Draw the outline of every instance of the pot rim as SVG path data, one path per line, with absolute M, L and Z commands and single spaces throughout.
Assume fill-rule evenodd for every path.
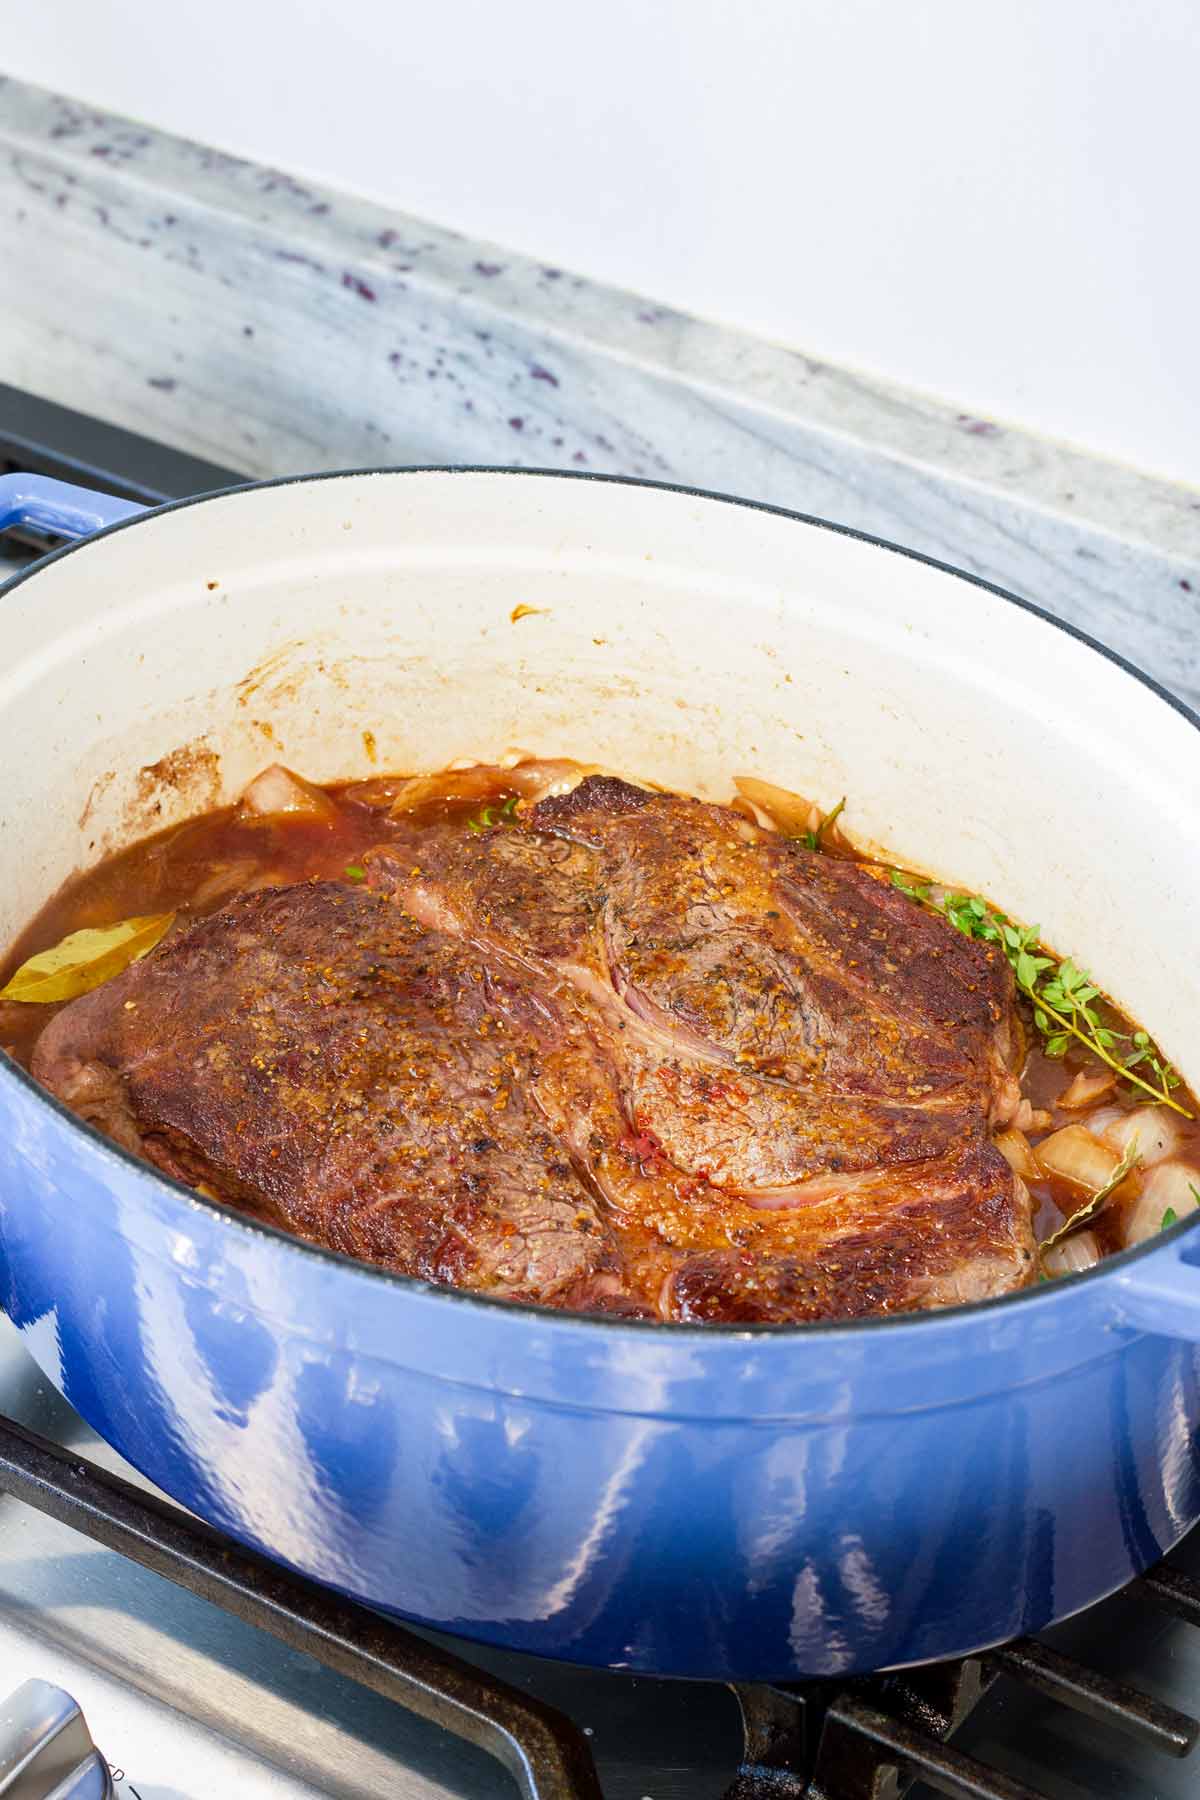
M 1096 1282 L 1119 1280 L 1120 1274 L 1200 1225 L 1200 1209 L 1135 1247 L 1107 1256 L 1090 1270 L 982 1300 L 928 1310 L 850 1320 L 689 1324 L 556 1309 L 427 1282 L 310 1242 L 274 1225 L 254 1219 L 177 1181 L 118 1145 L 74 1113 L 14 1060 L 0 1055 L 0 1081 L 15 1082 L 123 1170 L 133 1170 L 171 1202 L 213 1214 L 247 1238 L 285 1246 L 288 1251 L 354 1272 L 359 1277 L 492 1315 L 534 1321 L 544 1328 L 646 1334 L 675 1341 L 807 1339 L 922 1328 L 994 1314 L 999 1309 L 1051 1305 L 1059 1294 Z M 46 554 L 3 585 L 5 595 L 64 558 L 161 515 L 265 489 L 370 476 L 463 475 L 596 483 L 671 493 L 784 518 L 879 548 L 958 578 L 1047 623 L 1121 669 L 1200 732 L 1200 716 L 1187 703 L 1119 653 L 1039 605 L 958 566 L 873 534 L 791 508 L 685 484 L 592 471 L 479 464 L 417 464 L 368 466 L 268 478 L 171 501 L 115 523 Z

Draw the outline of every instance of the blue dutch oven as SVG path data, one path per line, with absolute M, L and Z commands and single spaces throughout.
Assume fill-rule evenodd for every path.
M 2 1301 L 42 1366 L 93 1427 L 166 1492 L 250 1545 L 361 1600 L 454 1633 L 581 1662 L 663 1674 L 747 1679 L 829 1675 L 963 1653 L 1043 1626 L 1116 1589 L 1196 1523 L 1200 1248 L 1193 1217 L 1089 1272 L 986 1303 L 849 1325 L 702 1329 L 552 1313 L 426 1286 L 326 1253 L 177 1186 L 111 1145 L 0 1058 Z M 603 763 L 724 797 L 732 774 L 753 772 L 826 800 L 847 792 L 852 832 L 992 897 L 1078 955 L 1194 1079 L 1200 1068 L 1200 992 L 1189 930 L 1200 885 L 1197 721 L 1141 676 L 1021 602 L 932 563 L 818 522 L 679 489 L 549 474 L 436 470 L 367 472 L 251 487 L 151 512 L 28 477 L 0 481 L 0 523 L 31 522 L 79 539 L 8 585 L 0 708 L 5 885 L 0 924 L 10 938 L 68 872 L 128 837 L 225 800 L 275 755 L 319 780 L 370 773 L 367 732 L 382 768 L 432 767 L 516 745 Z

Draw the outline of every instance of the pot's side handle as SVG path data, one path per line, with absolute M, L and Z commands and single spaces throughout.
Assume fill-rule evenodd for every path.
M 133 502 L 47 477 L 17 472 L 0 476 L 0 531 L 24 525 L 41 532 L 71 539 L 84 538 L 105 527 L 133 517 L 148 509 Z
M 1115 1280 L 1118 1296 L 1117 1323 L 1153 1334 L 1200 1343 L 1200 1247 L 1193 1243 L 1197 1233 L 1193 1230 L 1185 1240 L 1183 1248 L 1167 1244 L 1123 1271 Z

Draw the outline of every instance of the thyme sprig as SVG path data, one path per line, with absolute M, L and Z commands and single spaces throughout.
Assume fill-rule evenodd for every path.
M 846 806 L 846 798 L 844 795 L 829 812 L 822 816 L 815 829 L 801 833 L 800 840 L 810 851 L 818 851 L 822 849 L 824 835 L 834 824 Z
M 1142 1029 L 1129 1034 L 1118 1032 L 1099 1011 L 1100 991 L 1070 957 L 1060 960 L 1046 953 L 1037 926 L 1021 927 L 978 896 L 933 889 L 932 884 L 917 882 L 901 870 L 891 870 L 891 883 L 913 900 L 941 914 L 962 934 L 1001 946 L 1013 970 L 1017 986 L 1031 1004 L 1035 1025 L 1043 1037 L 1045 1054 L 1061 1058 L 1073 1038 L 1130 1085 L 1189 1119 L 1194 1116 L 1171 1095 L 1181 1079 Z

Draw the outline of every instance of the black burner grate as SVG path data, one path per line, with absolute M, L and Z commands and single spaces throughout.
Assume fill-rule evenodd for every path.
M 835 1684 L 737 1688 L 745 1725 L 746 1759 L 726 1800 L 881 1800 L 884 1795 L 902 1795 L 917 1781 L 956 1800 L 1043 1800 L 1036 1790 L 954 1748 L 947 1740 L 992 1683 L 1003 1675 L 1014 1678 L 1055 1701 L 1128 1734 L 1147 1747 L 1178 1757 L 1188 1756 L 1200 1735 L 1200 1722 L 1029 1638 L 977 1657 Z M 1143 1581 L 1149 1595 L 1200 1623 L 1200 1584 L 1178 1571 L 1160 1567 Z M 1160 1583 L 1170 1590 L 1165 1598 L 1154 1592 Z
M 564 1715 L 375 1613 L 242 1548 L 185 1512 L 0 1416 L 0 1490 L 230 1612 L 297 1650 L 490 1753 L 511 1772 L 525 1800 L 603 1800 L 585 1734 Z M 1036 1790 L 954 1748 L 948 1739 L 989 1685 L 1006 1676 L 1173 1757 L 1187 1756 L 1200 1734 L 1200 1722 L 1033 1640 L 1022 1640 L 981 1656 L 892 1675 L 784 1686 L 754 1684 L 735 1687 L 744 1722 L 745 1755 L 726 1800 L 883 1800 L 904 1794 L 918 1780 L 953 1800 L 1043 1800 Z M 1142 1596 L 1189 1622 L 1200 1624 L 1200 1581 L 1162 1564 L 1134 1585 Z

